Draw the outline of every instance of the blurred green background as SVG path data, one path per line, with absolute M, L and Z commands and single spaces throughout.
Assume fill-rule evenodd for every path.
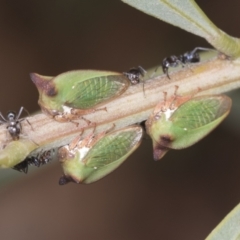
M 230 95 L 234 99 L 232 111 L 229 118 L 215 131 L 195 146 L 185 150 L 169 152 L 159 163 L 152 160 L 152 148 L 150 139 L 144 139 L 140 148 L 117 170 L 102 180 L 91 185 L 70 184 L 65 186 L 58 186 L 58 180 L 62 173 L 59 163 L 52 163 L 35 171 L 31 168 L 27 175 L 11 170 L 1 170 L 0 207 L 0 238 L 6 240 L 78 239 L 109 240 L 135 240 L 156 239 L 173 240 L 177 239 L 192 240 L 203 240 L 222 219 L 240 201 L 240 147 L 240 118 L 239 114 L 240 92 L 236 91 Z M 181 54 L 198 46 L 209 47 L 205 40 L 146 15 L 117 0 L 93 1 L 74 0 L 42 1 L 31 0 L 25 1 L 10 0 L 0 2 L 0 67 L 1 79 L 0 96 L 1 110 L 4 114 L 9 110 L 18 110 L 22 105 L 32 113 L 39 109 L 37 104 L 38 94 L 29 77 L 29 72 L 36 72 L 45 75 L 56 75 L 65 71 L 76 69 L 97 69 L 119 71 L 126 71 L 131 67 L 140 65 L 147 69 L 160 63 L 163 58 L 172 54 Z M 217 26 L 233 36 L 240 37 L 239 20 L 239 0 L 233 0 L 227 3 L 223 0 L 214 0 L 208 1 L 200 0 L 196 1 Z

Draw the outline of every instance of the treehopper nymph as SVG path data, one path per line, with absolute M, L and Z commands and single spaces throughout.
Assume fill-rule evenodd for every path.
M 176 91 L 174 96 L 167 100 L 166 97 L 166 92 L 164 101 L 159 103 L 155 108 L 153 112 L 146 122 L 146 127 L 147 133 L 151 136 L 153 143 L 153 155 L 155 160 L 161 159 L 169 149 L 181 149 L 186 148 L 196 143 L 207 135 L 223 121 L 229 113 L 232 102 L 230 98 L 225 95 L 206 95 L 194 97 L 190 96 L 186 97 L 176 96 Z
M 133 125 L 119 130 L 108 132 L 102 132 L 96 135 L 93 132 L 84 138 L 78 136 L 68 145 L 59 148 L 58 153 L 58 158 L 62 166 L 64 174 L 59 180 L 59 184 L 63 185 L 69 182 L 82 183 L 86 183 L 86 184 L 94 182 L 102 178 L 112 172 L 120 165 L 137 149 L 141 142 L 143 131 L 141 127 L 137 125 Z
M 35 73 L 30 74 L 30 76 L 37 88 L 39 93 L 39 98 L 38 102 L 43 112 L 49 116 L 60 122 L 72 121 L 79 118 L 84 115 L 92 113 L 98 110 L 106 110 L 106 108 L 98 108 L 99 106 L 120 96 L 129 87 L 130 83 L 126 76 L 120 73 L 94 70 L 77 70 L 63 73 L 55 77 L 42 76 Z

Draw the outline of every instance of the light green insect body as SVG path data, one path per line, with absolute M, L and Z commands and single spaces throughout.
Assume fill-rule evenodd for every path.
M 58 152 L 59 160 L 61 162 L 64 174 L 59 180 L 59 184 L 63 185 L 71 181 L 77 183 L 92 183 L 102 178 L 113 171 L 128 158 L 127 157 L 137 149 L 141 142 L 143 131 L 141 127 L 137 125 L 135 125 L 107 133 L 103 132 L 95 136 L 93 133 L 82 139 L 80 135 L 76 138 L 68 145 L 61 147 Z
M 153 143 L 153 151 L 154 159 L 157 160 L 161 159 L 169 149 L 181 149 L 186 148 L 194 144 L 203 138 L 221 123 L 229 113 L 232 102 L 230 98 L 224 95 L 207 95 L 193 98 L 189 97 L 184 97 L 184 98 L 175 96 L 166 102 L 158 104 L 155 109 L 154 112 L 147 121 L 146 124 L 147 133 L 151 136 Z M 166 104 L 169 104 L 169 108 L 165 108 Z
M 43 112 L 50 116 L 55 118 L 55 120 L 64 122 L 75 119 L 79 119 L 80 116 L 94 112 L 97 110 L 106 110 L 105 108 L 99 109 L 95 109 L 100 105 L 114 99 L 123 93 L 130 85 L 129 80 L 122 74 L 114 72 L 110 72 L 93 70 L 76 70 L 63 73 L 55 77 L 42 76 L 33 72 L 30 76 L 39 91 L 39 100 L 38 102 Z

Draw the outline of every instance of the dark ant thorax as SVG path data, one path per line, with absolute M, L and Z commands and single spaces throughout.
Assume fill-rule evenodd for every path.
M 16 113 L 14 112 L 9 112 L 7 116 L 8 121 L 8 125 L 7 127 L 8 131 L 11 136 L 13 140 L 18 140 L 19 138 L 19 136 L 21 132 L 21 125 L 19 121 L 16 117 Z
M 179 63 L 178 64 L 179 60 L 178 57 L 174 55 L 171 56 L 163 59 L 162 64 L 162 69 L 165 75 L 166 73 L 168 76 L 168 68 L 171 67 L 177 67 Z
M 184 64 L 191 63 L 195 63 L 200 62 L 200 56 L 198 52 L 188 52 L 184 53 L 185 54 L 179 56 L 179 60 Z
M 196 47 L 196 48 L 192 50 L 178 56 L 173 55 L 169 57 L 164 58 L 162 62 L 162 68 L 164 75 L 165 73 L 170 80 L 170 77 L 168 71 L 170 67 L 177 67 L 180 65 L 182 65 L 182 67 L 185 67 L 186 64 L 192 63 L 196 63 L 200 62 L 200 56 L 198 52 L 199 51 L 205 51 L 214 50 L 212 49 L 204 48 L 200 47 Z

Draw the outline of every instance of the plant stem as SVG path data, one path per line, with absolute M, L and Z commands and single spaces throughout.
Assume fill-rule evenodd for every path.
M 89 120 L 97 124 L 96 133 L 108 129 L 110 124 L 115 124 L 115 130 L 135 123 L 139 123 L 147 119 L 156 104 L 163 100 L 163 92 L 167 92 L 169 97 L 174 93 L 175 85 L 179 86 L 178 95 L 183 95 L 196 93 L 200 87 L 201 91 L 196 95 L 217 94 L 229 91 L 240 87 L 240 63 L 226 59 L 223 55 L 206 62 L 192 65 L 174 73 L 170 74 L 170 81 L 164 74 L 148 80 L 144 83 L 145 95 L 143 92 L 143 88 L 142 84 L 132 86 L 121 96 L 110 103 L 106 104 L 107 112 L 103 111 L 96 111 L 95 113 L 84 116 Z M 86 125 L 85 121 L 79 119 L 79 127 L 72 123 L 59 123 L 43 114 L 37 114 L 27 118 L 31 124 L 33 129 L 24 121 L 22 123 L 23 133 L 27 138 L 35 142 L 40 146 L 34 151 L 34 155 L 38 152 L 53 148 L 57 148 L 70 142 L 75 136 L 81 132 Z M 3 144 L 6 143 L 6 136 L 10 139 L 6 131 L 6 126 L 3 124 L 0 128 L 0 140 Z M 83 136 L 88 133 L 92 126 L 88 126 L 84 132 Z M 174 71 L 171 67 L 170 72 Z

